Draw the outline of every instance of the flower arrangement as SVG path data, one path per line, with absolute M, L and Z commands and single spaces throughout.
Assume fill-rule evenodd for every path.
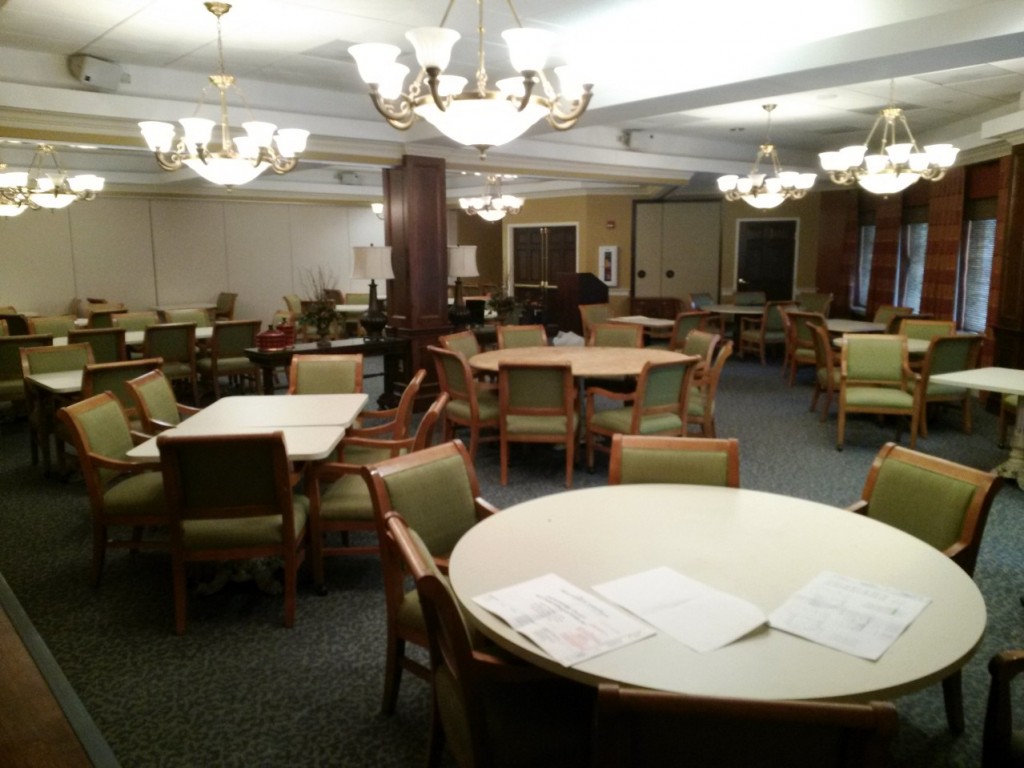
M 505 292 L 503 288 L 495 292 L 491 293 L 486 303 L 487 308 L 495 313 L 501 322 L 506 322 L 515 313 L 519 306 L 518 302 L 514 296 Z
M 336 279 L 332 272 L 321 266 L 314 270 L 308 270 L 304 279 L 305 290 L 309 298 L 303 301 L 303 312 L 299 319 L 300 324 L 315 328 L 315 332 L 320 343 L 329 343 L 332 333 L 339 328 L 344 328 L 344 314 L 336 310 L 337 300 Z

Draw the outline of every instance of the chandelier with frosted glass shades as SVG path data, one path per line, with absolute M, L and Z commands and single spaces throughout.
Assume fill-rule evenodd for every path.
M 935 182 L 944 177 L 946 170 L 954 164 L 959 150 L 951 144 L 926 145 L 923 150 L 918 147 L 902 110 L 895 106 L 891 83 L 889 105 L 880 111 L 863 145 L 846 146 L 839 150 L 820 154 L 821 165 L 834 183 L 845 185 L 856 183 L 869 192 L 882 195 L 898 193 L 922 178 Z M 878 147 L 869 154 L 872 140 L 878 133 Z
M 54 148 L 48 144 L 42 144 L 37 146 L 31 165 L 27 171 L 0 173 L 0 217 L 11 217 L 19 215 L 26 209 L 62 209 L 78 201 L 91 201 L 104 187 L 105 179 L 93 174 L 68 175 L 62 168 Z M 7 166 L 0 162 L 0 170 L 4 170 Z
M 371 98 L 377 110 L 393 128 L 406 130 L 419 118 L 426 120 L 456 143 L 477 148 L 483 158 L 488 149 L 513 141 L 543 117 L 556 130 L 567 130 L 573 127 L 589 106 L 593 84 L 584 82 L 570 65 L 554 68 L 561 91 L 556 91 L 545 70 L 554 40 L 553 34 L 542 29 L 523 27 L 512 1 L 506 0 L 518 27 L 501 32 L 508 47 L 512 67 L 520 75 L 495 81 L 496 88 L 489 88 L 484 52 L 484 0 L 476 0 L 479 9 L 477 69 L 474 86 L 466 90 L 467 78 L 446 73 L 454 44 L 461 37 L 457 31 L 443 27 L 456 0 L 450 0 L 440 26 L 409 30 L 405 35 L 414 47 L 420 70 L 407 89 L 402 90 L 409 68 L 395 61 L 401 52 L 398 46 L 381 43 L 358 44 L 349 48 L 363 80 L 369 85 Z
M 525 201 L 519 197 L 502 193 L 501 184 L 501 176 L 495 175 L 488 175 L 486 188 L 483 196 L 459 198 L 460 207 L 469 215 L 475 215 L 489 222 L 494 222 L 502 219 L 508 214 L 518 214 Z
M 228 93 L 233 87 L 248 111 L 248 106 L 233 76 L 225 72 L 221 28 L 221 18 L 232 8 L 228 2 L 205 2 L 204 7 L 217 18 L 218 73 L 208 78 L 219 94 L 219 121 L 194 116 L 179 119 L 183 134 L 177 138 L 174 124 L 157 121 L 144 121 L 139 123 L 142 134 L 161 168 L 168 171 L 175 171 L 185 165 L 210 182 L 227 187 L 242 185 L 252 181 L 269 168 L 281 175 L 296 167 L 297 156 L 305 149 L 309 131 L 290 127 L 279 129 L 274 123 L 252 120 L 241 124 L 247 135 L 232 137 L 228 119 Z M 202 107 L 206 92 L 205 87 L 196 112 Z
M 776 104 L 764 104 L 762 108 L 768 113 L 765 143 L 761 144 L 750 173 L 743 177 L 733 174 L 722 176 L 717 179 L 719 189 L 728 201 L 743 200 L 754 208 L 765 209 L 775 208 L 788 199 L 799 199 L 805 196 L 816 180 L 816 174 L 782 170 L 776 148 L 771 142 L 771 116 Z M 761 172 L 760 167 L 762 160 L 770 163 L 772 174 Z

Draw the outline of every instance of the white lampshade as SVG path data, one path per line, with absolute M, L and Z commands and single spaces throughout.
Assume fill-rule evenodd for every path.
M 175 130 L 173 124 L 167 122 L 155 121 L 143 121 L 138 123 L 145 141 L 151 151 L 158 151 L 165 152 L 169 151 L 173 145 Z
M 381 43 L 364 43 L 351 46 L 348 49 L 349 54 L 355 59 L 360 76 L 366 83 L 374 83 L 380 85 L 388 76 L 388 69 L 395 64 L 397 57 L 401 51 L 397 46 Z
M 28 208 L 25 206 L 19 205 L 6 200 L 0 200 L 0 217 L 5 218 L 19 216 Z
M 477 246 L 472 245 L 448 246 L 448 276 L 454 278 L 479 276 L 476 259 Z
M 207 158 L 206 162 L 194 158 L 190 158 L 183 161 L 185 165 L 210 182 L 222 186 L 241 186 L 253 180 L 269 167 L 269 163 L 263 162 L 254 166 L 252 162 L 242 157 L 230 158 L 214 156 Z
M 508 46 L 512 68 L 518 72 L 538 72 L 546 67 L 550 50 L 554 41 L 554 35 L 546 30 L 524 27 L 506 29 L 501 34 Z
M 199 145 L 207 145 L 210 141 L 212 131 L 216 123 L 212 120 L 204 118 L 191 117 L 178 120 L 184 132 L 184 142 L 191 149 Z
M 391 262 L 391 246 L 354 246 L 353 251 L 353 262 L 352 277 L 360 279 L 383 280 L 395 278 Z
M 453 46 L 460 36 L 457 31 L 441 27 L 425 27 L 408 31 L 405 36 L 413 44 L 419 65 L 425 69 L 435 67 L 442 71 L 448 67 Z
M 547 113 L 546 108 L 536 103 L 530 103 L 521 112 L 511 101 L 492 99 L 467 99 L 452 102 L 444 113 L 431 101 L 417 107 L 416 112 L 456 142 L 467 146 L 486 147 L 501 146 L 518 137 Z

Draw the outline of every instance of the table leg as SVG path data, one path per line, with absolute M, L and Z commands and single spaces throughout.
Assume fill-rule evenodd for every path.
M 1024 488 L 1024 408 L 1018 408 L 1015 423 L 1010 441 L 1010 453 L 1008 459 L 997 467 L 995 471 L 1000 476 L 1017 482 L 1020 487 Z

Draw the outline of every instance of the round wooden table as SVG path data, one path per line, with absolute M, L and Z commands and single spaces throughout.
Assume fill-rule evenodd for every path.
M 570 361 L 574 377 L 593 378 L 639 375 L 647 362 L 670 362 L 688 359 L 685 355 L 658 348 L 589 347 L 582 346 L 547 346 L 543 347 L 521 347 L 483 352 L 470 358 L 469 363 L 475 370 L 497 373 L 501 361 L 514 361 L 545 362 Z
M 840 700 L 858 701 L 893 698 L 937 682 L 959 668 L 975 653 L 987 623 L 984 599 L 972 579 L 941 552 L 902 531 L 853 512 L 810 501 L 753 490 L 667 484 L 606 486 L 553 494 L 515 505 L 473 526 L 457 544 L 449 562 L 453 589 L 472 622 L 506 650 L 550 671 L 591 684 L 606 681 L 691 694 L 766 699 Z M 662 565 L 750 602 L 768 614 L 824 570 L 931 598 L 931 603 L 877 661 L 869 661 L 766 626 L 718 650 L 701 653 L 662 633 L 565 668 L 472 599 L 478 595 L 554 572 L 583 590 L 613 579 L 645 571 Z

